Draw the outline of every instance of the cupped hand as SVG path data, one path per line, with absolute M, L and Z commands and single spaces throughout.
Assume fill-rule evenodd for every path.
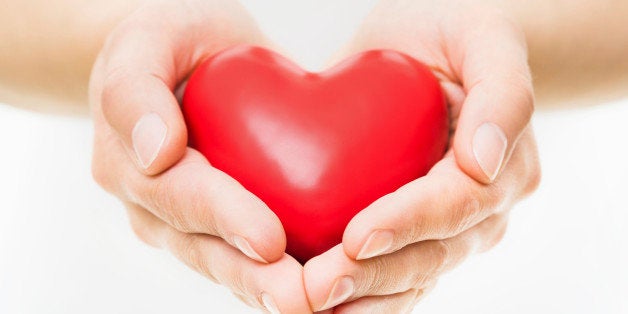
M 354 217 L 345 230 L 342 244 L 306 263 L 304 270 L 304 281 L 309 300 L 314 311 L 334 308 L 334 312 L 347 313 L 388 312 L 392 313 L 408 311 L 436 282 L 442 273 L 458 264 L 471 253 L 488 249 L 498 242 L 505 231 L 508 213 L 515 203 L 533 191 L 540 181 L 540 170 L 534 136 L 529 123 L 534 107 L 532 83 L 527 61 L 527 51 L 523 35 L 512 21 L 501 12 L 475 1 L 459 0 L 384 0 L 373 11 L 350 44 L 335 59 L 363 50 L 386 48 L 405 52 L 430 66 L 441 82 L 450 107 L 452 142 L 446 156 L 426 175 L 377 200 Z
M 131 224 L 137 235 L 151 245 L 166 248 L 188 265 L 210 278 L 228 287 L 247 304 L 273 312 L 306 313 L 310 311 L 303 287 L 301 265 L 284 253 L 286 242 L 284 231 L 276 215 L 259 199 L 226 174 L 212 167 L 201 154 L 187 146 L 186 126 L 175 94 L 194 68 L 205 59 L 220 50 L 238 44 L 269 45 L 245 12 L 235 1 L 223 0 L 210 1 L 188 0 L 150 2 L 133 13 L 111 33 L 95 64 L 90 84 L 90 100 L 95 129 L 93 160 L 93 174 L 99 184 L 122 200 L 128 209 Z

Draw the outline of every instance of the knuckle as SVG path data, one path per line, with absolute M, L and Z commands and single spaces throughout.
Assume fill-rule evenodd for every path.
M 409 276 L 411 280 L 409 287 L 414 288 L 421 287 L 423 286 L 432 279 L 432 274 L 434 274 L 430 271 L 427 272 L 418 270 L 420 271 L 416 271 L 412 272 L 411 276 Z M 418 256 L 415 258 L 419 259 L 420 258 L 425 258 L 422 256 Z
M 158 247 L 154 238 L 153 232 L 150 230 L 149 226 L 132 215 L 129 215 L 130 219 L 130 225 L 132 230 L 137 238 L 144 243 L 150 246 Z
M 490 201 L 493 196 L 485 191 L 486 186 L 465 175 L 461 175 L 457 172 L 453 172 L 450 177 L 456 178 L 452 194 L 452 186 L 450 181 L 446 181 L 433 195 L 448 195 L 448 198 L 437 198 L 443 204 L 437 204 L 436 209 L 436 213 L 439 224 L 443 227 L 436 239 L 444 239 L 449 238 L 462 232 L 479 222 L 491 207 Z
M 181 246 L 181 253 L 183 258 L 196 270 L 202 273 L 206 273 L 205 269 L 207 268 L 202 254 L 200 248 L 200 244 L 197 236 L 193 235 L 184 235 Z
M 152 238 L 152 236 L 149 232 L 148 228 L 144 225 L 140 223 L 131 221 L 130 225 L 132 230 L 137 238 L 144 243 L 150 246 L 156 246 Z
M 101 163 L 98 158 L 93 158 L 91 169 L 91 173 L 94 180 L 97 184 L 110 193 L 112 190 L 112 183 L 109 174 L 110 173 Z
M 182 232 L 187 233 L 195 233 L 195 228 L 192 227 L 187 216 L 183 210 L 171 206 L 164 210 L 164 211 L 168 216 L 171 223 L 173 227 Z
M 538 189 L 542 179 L 542 172 L 540 162 L 536 156 L 530 161 L 529 169 L 528 173 L 529 173 L 528 181 L 524 188 L 523 192 L 524 196 L 530 195 L 531 194 Z
M 527 197 L 535 191 L 541 183 L 542 179 L 542 168 L 538 154 L 538 149 L 534 137 L 534 133 L 532 127 L 528 126 L 515 148 L 512 155 L 511 161 L 515 170 L 514 176 L 516 176 L 517 181 L 517 200 Z
M 413 243 L 424 240 L 430 236 L 429 234 L 433 229 L 433 220 L 431 216 L 431 211 L 423 211 L 419 210 L 417 204 L 413 204 L 407 212 L 412 213 L 412 216 L 408 217 L 407 221 L 408 225 L 405 229 L 405 232 L 401 232 L 397 235 L 398 239 L 400 245 L 404 246 L 408 244 Z
M 517 104 L 517 115 L 525 118 L 526 125 L 533 115 L 535 108 L 534 104 L 535 100 L 532 83 L 527 65 L 523 69 L 516 71 L 509 72 L 508 82 L 508 90 L 514 98 L 515 103 Z
M 241 267 L 229 267 L 228 274 L 228 282 L 223 283 L 236 293 L 244 295 L 251 295 L 248 282 L 250 278 L 254 278 L 256 276 L 247 276 L 244 272 Z
M 122 191 L 123 179 L 114 174 L 120 169 L 115 169 L 116 165 L 112 162 L 111 153 L 105 153 L 103 150 L 103 146 L 107 146 L 111 144 L 105 141 L 100 143 L 100 145 L 95 145 L 91 166 L 91 176 L 96 183 L 107 192 L 120 196 L 124 196 L 124 192 Z
M 203 237 L 196 235 L 182 234 L 178 244 L 177 245 L 180 257 L 188 266 L 214 281 L 216 281 L 215 277 L 212 273 L 208 260 L 208 254 L 202 249 L 203 245 Z
M 97 100 L 98 104 L 100 102 L 101 90 L 102 86 L 101 85 L 103 81 L 104 65 L 105 59 L 104 52 L 101 50 L 97 56 L 92 67 L 88 83 L 88 100 L 91 108 L 92 108 Z
M 449 217 L 448 235 L 457 235 L 476 223 L 480 217 L 482 210 L 482 206 L 478 198 L 475 193 L 465 193 L 457 204 L 459 205 L 452 210 L 451 217 Z
M 478 246 L 478 252 L 480 253 L 485 252 L 495 247 L 504 237 L 506 233 L 508 225 L 507 215 L 498 215 L 491 218 L 496 220 L 496 225 L 493 227 L 495 231 L 482 240 L 482 244 Z
M 425 282 L 423 286 L 419 287 L 419 291 L 420 290 L 417 294 L 417 299 L 421 299 L 427 295 L 434 290 L 438 283 L 438 278 L 432 278 L 432 280 Z
M 390 266 L 386 259 L 382 258 L 375 258 L 369 260 L 368 264 L 366 264 L 365 269 L 363 273 L 364 278 L 361 278 L 361 282 L 372 291 L 379 291 L 384 290 L 386 285 L 392 278 L 386 277 L 390 272 Z
M 445 270 L 448 263 L 451 247 L 445 240 L 431 240 L 417 245 L 422 248 L 414 251 L 413 261 L 415 265 L 418 263 L 423 267 L 417 271 L 411 273 L 411 275 L 407 276 L 411 281 L 411 284 L 407 287 L 414 288 L 423 287 L 434 280 Z M 409 266 L 404 269 L 411 269 Z
M 202 181 L 194 181 L 197 180 L 204 180 L 204 176 L 199 176 L 198 171 L 196 167 L 190 167 L 195 164 L 188 162 L 177 166 L 158 176 L 153 178 L 154 182 L 147 192 L 152 208 L 159 212 L 162 218 L 179 231 L 187 233 L 202 233 L 220 236 L 223 233 L 216 221 L 216 214 L 207 200 L 207 195 L 212 193 L 207 192 L 207 185 Z M 188 178 L 188 182 L 181 182 L 181 178 Z
M 497 210 L 503 205 L 501 204 L 507 203 L 514 193 L 509 192 L 507 189 L 508 187 L 499 184 L 493 183 L 485 187 L 487 188 L 480 194 L 482 199 L 483 205 L 485 212 L 492 212 Z
M 129 70 L 122 66 L 117 66 L 112 69 L 107 70 L 104 77 L 100 98 L 101 108 L 105 117 L 110 117 L 114 116 L 120 103 L 124 100 L 120 98 L 126 93 L 122 92 L 128 88 L 126 84 L 131 81 L 129 78 L 132 74 Z
M 173 196 L 178 194 L 176 189 L 177 185 L 173 180 L 171 176 L 163 175 L 154 179 L 154 182 L 148 190 L 148 198 L 151 203 L 151 207 L 155 209 L 160 215 L 166 221 L 173 227 L 178 230 L 185 233 L 193 233 L 194 231 L 187 216 L 186 211 L 178 204 L 176 198 Z
M 202 188 L 203 184 L 193 184 L 191 188 L 188 208 L 186 209 L 188 213 L 189 218 L 195 220 L 196 231 L 200 231 L 214 235 L 218 235 L 222 234 L 220 227 L 216 222 L 217 216 L 210 203 L 208 204 L 206 195 L 209 194 L 206 190 Z M 191 230 L 195 226 L 189 226 Z
M 532 87 L 532 82 L 526 77 L 524 82 L 519 95 L 522 106 L 522 110 L 521 114 L 529 120 L 532 116 L 534 112 L 535 108 L 535 98 L 534 93 Z
M 496 90 L 500 91 L 501 95 L 508 100 L 509 106 L 504 107 L 508 112 L 509 116 L 519 118 L 523 123 L 517 127 L 523 128 L 528 124 L 535 110 L 535 98 L 532 80 L 528 64 L 523 64 L 516 66 L 510 66 L 505 70 L 500 70 L 490 74 L 480 80 L 478 84 L 481 84 L 481 88 L 484 93 L 492 93 Z
M 428 271 L 432 274 L 439 274 L 443 272 L 447 267 L 451 254 L 452 249 L 447 241 L 448 240 L 434 240 L 430 254 L 433 261 L 433 267 Z
M 502 241 L 506 233 L 508 227 L 508 223 L 504 222 L 497 233 L 489 241 L 487 249 L 488 250 L 494 247 Z
M 126 199 L 128 195 L 125 190 L 125 184 L 129 177 L 123 170 L 125 166 L 120 160 L 121 155 L 120 150 L 120 143 L 118 138 L 107 135 L 107 130 L 99 129 L 97 125 L 95 132 L 93 150 L 90 170 L 93 180 L 106 191 Z M 123 157 L 126 158 L 126 153 Z

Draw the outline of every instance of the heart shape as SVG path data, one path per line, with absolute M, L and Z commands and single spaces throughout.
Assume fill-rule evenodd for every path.
M 287 252 L 302 263 L 340 243 L 346 224 L 361 210 L 380 197 L 425 174 L 443 155 L 447 147 L 449 126 L 447 107 L 438 81 L 427 67 L 407 55 L 388 50 L 374 50 L 355 55 L 323 73 L 307 72 L 276 53 L 260 47 L 238 46 L 218 53 L 200 65 L 190 78 L 184 95 L 183 110 L 188 128 L 190 145 L 205 155 L 213 166 L 229 174 L 266 203 L 281 220 L 287 236 Z

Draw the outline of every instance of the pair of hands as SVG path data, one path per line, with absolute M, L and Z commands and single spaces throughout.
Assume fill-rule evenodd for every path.
M 365 21 L 356 36 L 336 57 L 337 61 L 351 54 L 370 49 L 387 48 L 402 51 L 429 65 L 440 80 L 450 106 L 453 142 L 445 157 L 426 175 L 381 198 L 357 214 L 346 228 L 342 243 L 302 266 L 285 252 L 286 238 L 280 221 L 263 202 L 226 174 L 212 167 L 200 153 L 186 146 L 187 134 L 179 103 L 185 80 L 200 62 L 222 49 L 239 44 L 273 47 L 239 4 L 231 0 L 186 0 L 150 3 L 135 11 L 112 32 L 96 62 L 90 84 L 90 100 L 95 126 L 93 173 L 98 183 L 123 201 L 127 208 L 132 226 L 138 237 L 150 245 L 166 248 L 191 267 L 211 279 L 228 287 L 245 303 L 271 312 L 300 313 L 327 311 L 349 313 L 409 311 L 436 282 L 439 275 L 458 264 L 471 253 L 489 249 L 500 240 L 506 228 L 508 212 L 515 203 L 536 188 L 540 174 L 534 137 L 528 125 L 533 109 L 533 95 L 524 37 L 515 25 L 493 8 L 462 0 L 383 0 Z

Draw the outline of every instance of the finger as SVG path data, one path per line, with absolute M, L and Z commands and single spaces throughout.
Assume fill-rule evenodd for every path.
M 396 251 L 407 245 L 425 240 L 449 238 L 467 229 L 494 213 L 508 208 L 517 201 L 533 192 L 538 187 L 540 180 L 540 166 L 532 129 L 528 128 L 515 149 L 507 168 L 494 184 L 484 185 L 470 178 L 459 169 L 450 151 L 445 158 L 435 165 L 428 175 L 412 182 L 392 193 L 379 199 L 357 214 L 348 224 L 343 235 L 343 245 L 347 256 L 358 259 L 364 259 Z
M 470 178 L 459 169 L 451 153 L 433 167 L 428 175 L 407 184 L 396 191 L 379 199 L 357 214 L 348 224 L 343 235 L 343 245 L 347 255 L 358 260 L 366 259 L 396 251 L 410 244 L 425 240 L 450 238 L 460 233 L 514 202 L 524 178 L 524 167 L 512 167 L 507 175 L 491 185 L 484 185 Z
M 194 269 L 210 277 L 216 278 L 217 282 L 228 287 L 240 295 L 244 295 L 251 299 L 257 300 L 259 307 L 273 313 L 310 313 L 309 305 L 305 296 L 301 274 L 302 274 L 301 265 L 295 260 L 287 255 L 272 264 L 260 264 L 252 261 L 243 256 L 236 250 L 217 238 L 203 235 L 188 235 L 170 228 L 172 232 L 168 241 L 168 247 L 177 257 Z
M 417 294 L 421 292 L 413 289 L 404 292 L 391 295 L 364 297 L 348 303 L 342 304 L 334 308 L 334 314 L 366 314 L 370 313 L 374 314 L 381 313 L 408 313 L 413 306 L 415 302 Z
M 434 289 L 436 286 L 438 282 L 438 280 L 434 280 L 434 281 L 426 283 L 424 286 L 420 287 L 417 288 L 417 293 L 416 293 L 414 301 L 408 310 L 408 313 L 411 313 L 416 305 L 421 301 L 426 298 L 426 296 L 430 294 Z
M 334 313 L 346 314 L 377 313 L 411 313 L 416 304 L 432 291 L 437 281 L 434 281 L 423 287 L 418 287 L 415 289 L 411 289 L 405 292 L 383 296 L 370 296 L 361 298 L 347 303 L 341 304 L 334 308 Z
M 166 31 L 158 36 L 143 23 L 137 22 L 133 25 L 123 25 L 116 30 L 107 42 L 97 64 L 103 67 L 93 79 L 98 80 L 96 94 L 101 96 L 96 101 L 105 118 L 125 144 L 125 149 L 141 171 L 148 174 L 157 174 L 169 167 L 181 158 L 187 144 L 187 132 L 183 117 L 173 92 L 182 74 L 180 69 L 175 65 L 174 42 L 171 38 L 172 34 Z
M 285 232 L 278 218 L 261 200 L 241 186 L 237 181 L 226 174 L 210 166 L 203 156 L 189 148 L 187 153 L 180 162 L 159 176 L 149 177 L 130 171 L 126 175 L 128 184 L 127 189 L 129 198 L 148 209 L 157 216 L 180 231 L 188 233 L 200 233 L 218 236 L 239 249 L 248 256 L 260 262 L 273 262 L 282 257 L 286 244 Z
M 341 244 L 307 262 L 304 267 L 304 281 L 308 298 L 313 309 L 318 310 L 330 308 L 347 301 L 351 301 L 366 296 L 388 295 L 403 292 L 416 287 L 420 287 L 434 280 L 437 276 L 461 263 L 466 256 L 494 241 L 496 237 L 502 234 L 507 221 L 505 215 L 494 215 L 474 227 L 455 237 L 443 240 L 424 241 L 414 244 L 394 253 L 366 260 L 357 261 L 345 255 Z
M 249 259 L 220 239 L 213 236 L 183 233 L 171 227 L 138 206 L 129 206 L 131 211 L 144 213 L 134 214 L 138 219 L 133 224 L 145 224 L 140 228 L 151 232 L 154 239 L 158 239 L 160 244 L 169 250 L 179 259 L 193 269 L 214 281 L 227 287 L 233 292 L 248 303 L 272 313 L 311 313 L 305 294 L 302 279 L 302 267 L 298 262 L 286 254 L 279 260 L 271 264 L 260 264 Z
M 453 44 L 451 58 L 460 77 L 467 96 L 463 104 L 457 123 L 453 146 L 457 162 L 465 172 L 480 182 L 487 183 L 493 182 L 508 161 L 517 141 L 528 125 L 534 109 L 534 100 L 531 76 L 527 60 L 527 50 L 523 35 L 508 20 L 495 19 L 499 21 L 488 23 L 477 23 L 482 26 L 466 31 L 465 40 L 460 40 Z
M 123 202 L 127 210 L 130 225 L 136 237 L 146 244 L 153 247 L 158 248 L 162 248 L 162 240 L 159 235 L 163 232 L 160 228 L 164 228 L 165 224 L 158 218 L 145 209 L 133 203 L 127 202 Z
M 204 2 L 186 6 L 176 3 L 163 3 L 158 6 L 143 7 L 118 26 L 109 37 L 96 63 L 103 69 L 95 69 L 93 93 L 101 97 L 96 102 L 107 120 L 123 141 L 128 152 L 140 170 L 151 175 L 157 174 L 174 164 L 183 154 L 187 139 L 185 124 L 174 93 L 178 87 L 198 64 L 213 54 L 227 47 L 240 44 L 270 45 L 269 41 L 265 39 L 238 3 Z M 215 36 L 215 32 L 221 32 L 221 36 Z
M 135 171 L 132 162 L 121 153 L 122 145 L 119 141 L 103 141 L 111 151 L 103 155 L 94 163 L 95 172 L 99 182 L 108 182 L 108 190 L 122 198 L 145 208 L 171 226 L 182 232 L 205 234 L 219 236 L 251 258 L 260 262 L 272 262 L 282 258 L 286 245 L 286 236 L 280 221 L 277 217 L 261 200 L 241 186 L 237 181 L 226 174 L 212 167 L 202 155 L 189 147 L 185 156 L 176 165 L 159 175 L 150 177 Z

